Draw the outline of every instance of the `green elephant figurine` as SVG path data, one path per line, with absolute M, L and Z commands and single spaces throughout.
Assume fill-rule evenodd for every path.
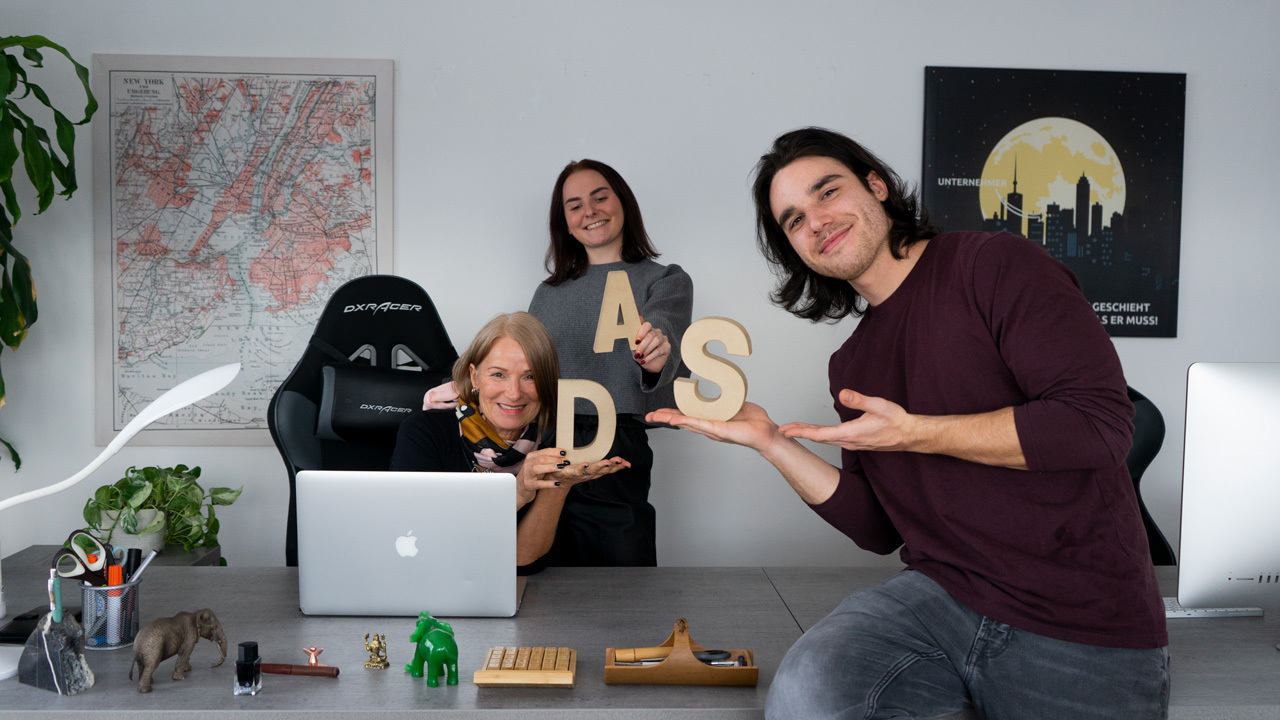
M 413 677 L 420 678 L 424 676 L 424 663 L 427 667 L 427 686 L 438 687 L 441 671 L 447 666 L 447 685 L 458 685 L 458 652 L 453 629 L 449 624 L 434 618 L 426 611 L 420 613 L 416 628 L 409 640 L 417 644 L 413 659 L 404 669 Z

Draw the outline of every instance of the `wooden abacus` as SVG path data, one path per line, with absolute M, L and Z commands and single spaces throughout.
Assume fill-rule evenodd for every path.
M 517 687 L 532 686 L 573 688 L 576 668 L 576 651 L 566 647 L 510 647 L 492 647 L 486 655 L 485 665 L 473 674 L 473 682 L 478 686 L 501 687 Z

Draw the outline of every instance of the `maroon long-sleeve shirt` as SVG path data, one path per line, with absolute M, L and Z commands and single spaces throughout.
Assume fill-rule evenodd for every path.
M 982 465 L 946 456 L 904 452 L 844 452 L 840 482 L 833 496 L 813 509 L 866 550 L 887 554 L 900 546 L 904 563 L 927 574 L 973 611 L 1022 629 L 1067 641 L 1122 648 L 1152 648 L 1167 645 L 1164 613 L 1133 486 L 1124 462 L 1131 443 L 1133 412 L 1119 358 L 1071 272 L 1037 244 L 1009 233 L 945 233 L 930 240 L 908 277 L 886 301 L 869 309 L 848 341 L 829 360 L 831 392 L 842 422 L 861 414 L 841 406 L 837 394 L 845 388 L 894 401 L 916 415 L 965 415 L 1011 407 L 1029 472 Z

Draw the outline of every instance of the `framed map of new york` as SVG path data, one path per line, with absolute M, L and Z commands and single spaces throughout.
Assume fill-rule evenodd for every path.
M 392 60 L 356 60 L 94 55 L 92 71 L 93 89 L 106 112 L 94 121 L 94 166 L 96 441 L 103 446 L 150 401 L 186 378 L 229 362 L 241 362 L 240 376 L 224 391 L 150 425 L 133 442 L 154 445 L 271 445 L 265 413 L 272 394 L 301 356 L 320 311 L 333 290 L 356 276 L 392 272 Z

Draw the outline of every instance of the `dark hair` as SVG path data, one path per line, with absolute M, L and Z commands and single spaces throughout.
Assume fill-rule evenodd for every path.
M 556 181 L 551 200 L 549 219 L 550 244 L 546 253 L 544 267 L 551 274 L 544 282 L 555 287 L 568 280 L 580 277 L 585 273 L 589 264 L 585 249 L 569 231 L 563 200 L 563 187 L 569 176 L 579 171 L 594 170 L 602 175 L 622 205 L 624 215 L 622 257 L 625 262 L 634 263 L 659 257 L 645 230 L 639 206 L 631 189 L 617 171 L 605 163 L 588 158 L 566 164 Z
M 769 294 L 772 301 L 798 317 L 816 322 L 820 320 L 836 321 L 849 315 L 861 316 L 865 310 L 863 299 L 847 280 L 821 275 L 809 268 L 792 247 L 786 235 L 775 219 L 770 204 L 771 185 L 777 173 L 792 162 L 805 157 L 819 156 L 832 158 L 848 167 L 870 192 L 867 176 L 873 172 L 883 180 L 888 190 L 888 197 L 882 204 L 890 221 L 890 250 L 894 258 L 902 259 L 904 249 L 917 242 L 934 236 L 939 231 L 929 224 L 928 216 L 912 188 L 908 188 L 899 176 L 874 154 L 850 138 L 824 128 L 808 127 L 785 133 L 775 140 L 771 149 L 757 164 L 753 192 L 756 207 L 758 247 L 779 279 L 779 285 Z

